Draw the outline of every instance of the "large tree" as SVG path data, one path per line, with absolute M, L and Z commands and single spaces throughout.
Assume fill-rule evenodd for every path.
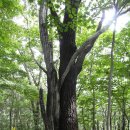
M 42 98 L 43 91 L 41 87 L 40 92 L 40 101 L 41 111 L 46 130 L 78 130 L 78 125 L 76 107 L 76 83 L 78 74 L 81 72 L 83 63 L 86 55 L 93 47 L 95 42 L 100 35 L 107 30 L 114 20 L 121 15 L 128 12 L 130 9 L 126 8 L 128 1 L 118 1 L 112 0 L 114 1 L 101 2 L 98 5 L 100 9 L 99 12 L 102 12 L 102 16 L 100 21 L 95 32 L 91 37 L 87 38 L 83 44 L 77 49 L 76 42 L 76 35 L 78 19 L 78 15 L 79 15 L 78 11 L 80 7 L 82 0 L 66 0 L 60 3 L 58 0 L 56 4 L 54 4 L 54 1 L 48 0 L 41 0 L 40 3 L 39 16 L 39 20 L 40 38 L 44 56 L 46 66 L 46 70 L 42 68 L 45 73 L 46 73 L 47 77 L 47 89 L 48 87 L 47 96 L 47 103 L 46 108 Z M 49 29 L 48 22 L 49 24 L 48 15 L 50 13 L 53 19 L 54 25 L 57 29 L 60 45 L 60 63 L 58 71 L 56 70 L 53 59 L 53 44 L 49 37 Z M 115 14 L 112 20 L 106 26 L 102 27 L 104 17 L 104 13 L 107 8 L 115 8 Z M 60 6 L 64 6 L 64 9 L 62 17 L 58 16 L 56 9 L 60 7 Z M 88 5 L 92 5 L 91 1 Z M 63 22 L 61 19 L 63 18 Z

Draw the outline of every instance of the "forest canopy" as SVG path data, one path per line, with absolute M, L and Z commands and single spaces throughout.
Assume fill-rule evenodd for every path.
M 0 0 L 0 130 L 130 130 L 130 0 L 55 0 Z

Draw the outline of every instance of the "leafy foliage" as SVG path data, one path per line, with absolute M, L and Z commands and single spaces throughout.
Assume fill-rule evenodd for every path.
M 0 128 L 9 129 L 9 124 L 16 127 L 20 130 L 24 129 L 33 130 L 34 128 L 34 113 L 36 110 L 39 96 L 38 91 L 41 86 L 44 88 L 44 100 L 46 105 L 46 92 L 47 88 L 46 81 L 46 75 L 42 73 L 40 68 L 37 64 L 36 61 L 46 69 L 41 49 L 39 36 L 38 23 L 37 16 L 38 18 L 38 12 L 37 10 L 41 1 L 29 0 L 30 3 L 26 2 L 22 5 L 20 0 L 1 0 L 0 3 Z M 94 123 L 100 128 L 103 128 L 106 120 L 108 93 L 108 81 L 110 66 L 110 55 L 112 36 L 112 31 L 109 30 L 101 36 L 99 38 L 96 42 L 92 51 L 87 56 L 83 66 L 83 70 L 78 77 L 77 86 L 77 100 L 79 124 L 80 129 L 91 129 Z M 114 53 L 114 72 L 112 86 L 112 127 L 118 126 L 121 122 L 122 115 L 125 114 L 125 120 L 127 127 L 130 120 L 130 86 L 129 88 L 130 80 L 130 22 L 120 31 L 116 35 L 116 41 Z M 79 12 L 77 17 L 75 17 L 76 9 L 70 7 L 70 3 L 67 3 L 67 10 L 69 13 L 69 19 L 74 19 L 73 22 L 67 23 L 62 26 L 56 18 L 49 13 L 47 17 L 47 24 L 49 36 L 49 40 L 54 42 L 60 38 L 56 29 L 57 28 L 63 33 L 67 32 L 70 28 L 71 31 L 76 29 L 77 33 L 76 40 L 77 47 L 81 46 L 82 43 L 95 32 L 97 25 L 98 18 L 101 14 L 102 10 L 111 8 L 112 4 L 110 0 L 101 0 L 97 2 L 93 1 L 87 2 L 83 1 L 80 6 Z M 63 20 L 65 1 L 52 0 L 53 4 L 48 4 L 48 7 L 52 7 L 52 10 L 57 12 L 61 23 Z M 59 53 L 58 44 L 53 45 L 54 49 L 54 66 L 59 67 Z M 17 25 L 14 18 L 18 19 L 18 15 L 23 18 L 24 26 Z M 130 5 L 129 0 L 126 0 L 126 5 L 123 0 L 119 0 L 118 8 L 121 9 L 123 2 L 126 7 Z M 45 128 L 44 127 L 40 118 L 39 122 L 41 128 Z

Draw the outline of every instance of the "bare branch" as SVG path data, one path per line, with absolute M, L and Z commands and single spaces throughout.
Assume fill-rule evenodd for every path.
M 102 16 L 97 28 L 96 32 L 100 30 L 102 27 L 103 22 L 105 17 L 105 11 L 103 11 L 102 14 Z
M 130 10 L 130 8 L 129 8 L 124 11 L 120 13 L 119 12 L 119 16 L 120 16 L 129 12 Z
M 77 74 L 81 71 L 83 62 L 87 53 L 91 50 L 95 42 L 98 37 L 97 37 L 94 39 L 93 40 L 91 43 L 91 47 L 90 45 L 86 50 L 87 51 L 83 51 L 78 57 L 76 63 L 77 70 Z M 102 14 L 102 16 L 97 28 L 96 32 L 100 30 L 102 27 L 103 22 L 105 17 L 105 11 L 103 11 Z
M 39 73 L 38 77 L 37 86 L 41 85 L 40 84 L 41 79 L 42 75 L 42 69 L 39 69 Z
M 36 79 L 32 70 L 29 69 L 31 68 L 28 68 L 29 70 L 34 83 L 36 86 Z
M 122 11 L 125 7 L 127 4 L 127 0 L 123 1 L 123 2 L 119 12 L 123 12 Z M 114 5 L 116 8 L 115 4 Z
M 23 65 L 25 70 L 26 71 L 28 80 L 30 85 L 33 83 L 31 75 L 28 67 L 26 63 L 24 61 Z M 21 56 L 25 55 L 24 54 L 24 53 L 19 50 L 18 50 Z
M 45 68 L 43 68 L 41 64 L 35 59 L 34 53 L 31 47 L 30 46 L 29 44 L 29 48 L 32 54 L 33 58 L 35 62 L 39 67 L 42 71 L 43 69 L 43 73 L 44 71 L 47 75 L 47 70 L 46 72 Z

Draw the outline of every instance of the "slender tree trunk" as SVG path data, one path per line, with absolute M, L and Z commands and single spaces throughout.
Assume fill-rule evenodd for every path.
M 13 112 L 13 107 L 14 101 L 12 98 L 11 103 L 11 105 L 9 113 L 10 126 L 10 130 L 12 130 L 13 124 L 13 117 L 14 113 Z M 13 96 L 16 95 L 12 92 L 12 94 Z M 16 97 L 14 97 L 12 97 L 14 98 Z
M 107 118 L 106 114 L 106 110 L 102 108 L 103 110 L 102 114 L 103 118 L 102 129 L 103 130 L 105 130 L 106 126 L 106 118 Z
M 113 130 L 116 130 L 116 112 L 114 112 L 114 121 L 113 126 Z
M 125 122 L 125 96 L 124 98 L 125 94 L 124 96 L 125 92 L 125 88 L 123 88 L 123 93 L 122 106 L 122 130 L 125 130 L 126 123 Z
M 19 120 L 20 126 L 20 130 L 23 130 L 24 128 L 23 123 L 21 117 L 21 112 L 19 108 Z
M 128 130 L 130 130 L 130 128 L 129 125 L 130 127 L 130 122 L 128 118 Z
M 93 118 L 92 117 L 93 121 L 93 130 L 96 130 L 96 126 L 95 117 L 95 112 L 96 114 L 95 109 L 95 91 L 93 86 L 93 110 L 92 114 Z
M 16 109 L 14 109 L 13 112 L 13 118 L 12 122 L 13 120 L 12 127 L 16 129 L 16 111 L 15 113 Z
M 95 130 L 96 130 L 96 125 L 95 116 L 96 112 L 95 105 L 95 89 L 93 85 L 92 88 L 92 96 L 93 94 L 92 104 L 93 108 L 92 106 L 92 129 Z M 90 71 L 90 75 L 89 73 L 90 77 L 90 83 L 92 86 L 92 72 L 93 62 L 91 60 Z
M 42 47 L 44 55 L 45 62 L 47 71 L 47 101 L 46 110 L 44 112 L 46 115 L 47 125 L 49 130 L 58 130 L 59 124 L 59 98 L 58 100 L 59 91 L 57 83 L 57 75 L 53 62 L 53 46 L 52 42 L 49 42 L 48 39 L 49 39 L 48 36 L 47 19 L 47 11 L 48 9 L 46 5 L 48 3 L 46 3 L 47 1 L 45 0 L 44 2 L 43 0 L 40 6 L 39 15 L 39 20 L 40 38 Z M 41 102 L 40 104 L 42 109 L 43 105 Z M 44 123 L 46 123 L 45 121 Z
M 125 116 L 123 111 L 122 116 L 122 130 L 125 130 L 125 124 L 126 126 L 125 121 Z
M 82 108 L 82 113 L 83 125 L 83 130 L 86 130 L 85 122 L 84 115 L 84 108 Z
M 96 125 L 97 123 L 97 129 L 95 130 L 97 130 L 101 129 L 99 127 L 99 122 L 98 119 Z
M 15 119 L 16 127 L 15 125 L 16 129 L 19 129 L 19 116 L 18 118 L 19 114 L 18 116 L 19 112 L 19 109 L 17 107 L 15 110 Z
M 30 126 L 28 120 L 25 127 L 27 129 L 25 130 L 30 130 Z
M 34 126 L 35 130 L 40 130 L 39 125 L 39 102 L 37 100 L 36 104 L 34 101 L 31 101 L 33 114 Z
M 12 109 L 11 107 L 9 113 L 10 125 L 10 130 L 12 130 Z
M 120 113 L 119 111 L 119 116 L 117 126 L 118 128 L 116 129 L 121 130 L 121 126 L 120 123 L 121 125 Z
M 39 99 L 41 111 L 41 115 L 44 123 L 45 129 L 45 130 L 49 130 L 48 121 L 45 108 L 43 97 L 43 90 L 44 89 L 40 88 L 39 93 Z
M 115 22 L 113 33 L 112 43 L 111 52 L 111 58 L 110 73 L 108 85 L 108 105 L 107 120 L 107 130 L 111 130 L 111 108 L 112 100 L 111 102 L 112 90 L 112 80 L 114 65 L 114 49 L 115 39 L 116 25 L 116 19 Z
M 104 128 L 101 130 L 105 130 L 105 120 L 103 120 L 102 128 Z

